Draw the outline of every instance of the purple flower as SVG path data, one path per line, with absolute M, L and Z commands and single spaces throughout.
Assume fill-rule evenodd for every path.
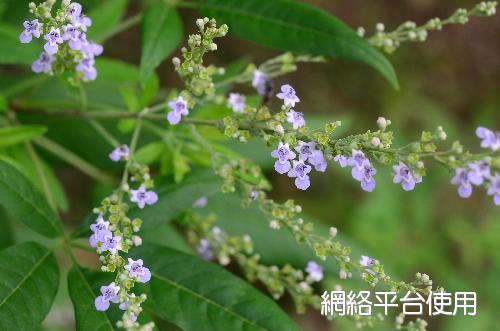
M 208 200 L 206 196 L 202 196 L 193 203 L 193 206 L 197 208 L 203 208 L 207 205 L 208 201 Z
M 88 58 L 93 58 L 93 57 L 101 55 L 103 51 L 103 46 L 92 42 L 86 42 L 82 44 L 82 46 L 81 51 L 84 56 Z
M 82 33 L 79 33 L 77 38 L 73 39 L 69 39 L 69 46 L 72 50 L 83 51 L 88 43 L 87 38 L 86 40 L 86 35 Z
M 348 164 L 348 160 L 345 156 L 341 155 L 337 155 L 334 157 L 334 161 L 339 163 L 339 165 L 343 168 L 347 166 Z
M 117 162 L 123 160 L 128 160 L 129 156 L 129 149 L 127 145 L 120 145 L 120 146 L 113 150 L 109 155 L 109 157 L 112 161 Z
M 306 270 L 311 280 L 315 281 L 313 282 L 318 282 L 322 280 L 323 278 L 323 267 L 313 261 L 309 261 Z
M 314 154 L 316 150 L 315 148 L 316 144 L 314 141 L 306 143 L 307 142 L 301 141 L 299 139 L 298 143 L 299 145 L 295 147 L 295 149 L 299 154 L 299 160 L 301 160 L 305 161 L 312 157 L 313 157 Z
M 493 196 L 494 201 L 495 205 L 500 206 L 500 174 L 496 173 L 495 174 L 495 175 L 490 178 L 490 181 L 489 186 L 487 192 L 488 195 Z
M 110 302 L 117 303 L 119 302 L 118 292 L 120 291 L 120 287 L 115 284 L 115 282 L 113 282 L 107 286 L 102 286 L 100 290 L 102 295 L 98 296 L 95 300 L 95 306 L 98 311 L 105 311 L 109 308 L 110 304 Z
M 250 194 L 250 198 L 253 200 L 256 200 L 257 199 L 259 194 L 257 190 L 252 190 Z
M 92 26 L 92 22 L 90 18 L 86 16 L 82 15 L 83 16 L 75 17 L 72 22 L 75 26 L 75 27 L 79 28 L 83 31 L 86 32 L 88 27 Z
M 300 160 L 298 161 L 294 160 L 292 169 L 288 172 L 288 176 L 294 178 L 295 178 L 295 184 L 298 189 L 302 190 L 306 190 L 310 185 L 310 180 L 308 175 L 307 175 L 311 170 L 311 166 L 305 164 L 304 161 Z
M 137 203 L 138 207 L 142 210 L 144 208 L 146 204 L 149 205 L 155 204 L 158 200 L 158 198 L 157 194 L 153 191 L 146 191 L 145 187 L 141 185 L 139 189 L 137 190 L 131 190 L 131 196 L 130 200 L 133 202 Z
M 284 144 L 280 142 L 276 150 L 272 151 L 271 156 L 277 159 L 274 166 L 275 170 L 279 173 L 284 174 L 290 171 L 291 167 L 290 160 L 295 159 L 296 155 L 293 151 L 290 150 L 289 144 Z
M 147 283 L 151 278 L 151 274 L 150 270 L 146 267 L 143 266 L 143 260 L 139 259 L 135 261 L 133 259 L 129 258 L 128 259 L 128 264 L 124 266 L 125 270 L 127 270 L 130 277 L 137 279 L 139 282 L 143 283 Z
M 422 182 L 422 177 L 414 175 L 411 170 L 407 165 L 400 161 L 399 164 L 393 166 L 394 174 L 393 183 L 402 185 L 403 190 L 408 191 L 413 190 L 416 184 Z
M 46 52 L 42 52 L 40 55 L 39 59 L 33 62 L 31 68 L 33 72 L 38 73 L 50 73 L 52 70 L 52 63 L 54 62 L 54 58 Z
M 40 34 L 41 28 L 43 24 L 38 22 L 38 19 L 36 19 L 32 21 L 27 21 L 23 22 L 23 27 L 24 25 L 25 30 L 21 33 L 19 38 L 21 43 L 28 43 L 32 41 L 32 37 L 39 38 Z
M 484 161 L 475 161 L 477 162 L 470 163 L 468 166 L 470 170 L 468 173 L 468 177 L 470 182 L 475 185 L 478 186 L 482 185 L 484 181 L 484 179 L 488 179 L 491 175 L 490 171 L 490 167 L 488 163 Z
M 319 172 L 325 172 L 327 167 L 327 162 L 322 151 L 318 150 L 317 149 L 309 159 L 309 163 L 314 166 L 315 170 Z
M 212 260 L 214 257 L 211 245 L 207 239 L 201 239 L 200 242 L 198 249 L 198 253 L 203 259 L 208 260 Z
M 71 24 L 67 24 L 62 26 L 63 30 L 63 37 L 62 35 L 63 40 L 67 41 L 69 40 L 74 41 L 78 41 L 81 33 Z M 70 46 L 73 50 L 74 48 Z
M 90 81 L 95 80 L 97 76 L 97 72 L 95 68 L 94 67 L 95 62 L 92 58 L 88 58 L 80 61 L 76 67 L 76 71 L 79 72 L 83 73 L 84 75 L 83 79 L 86 81 Z
M 107 251 L 114 255 L 120 250 L 122 249 L 121 246 L 121 240 L 122 238 L 118 236 L 112 236 L 111 234 L 105 236 L 104 239 L 102 246 L 100 248 L 100 252 L 104 252 Z
M 368 192 L 372 192 L 376 186 L 376 182 L 373 177 L 376 173 L 376 169 L 368 162 L 369 163 L 364 163 L 364 164 L 361 168 L 357 167 L 353 167 L 352 172 L 352 174 L 353 178 L 361 182 L 361 186 L 364 191 Z
M 269 78 L 267 74 L 259 70 L 255 70 L 254 75 L 252 81 L 252 85 L 257 91 L 259 95 L 264 96 L 268 96 L 270 92 L 272 89 L 272 83 Z
M 370 163 L 370 162 L 365 156 L 363 152 L 358 150 L 353 149 L 352 152 L 352 156 L 347 160 L 347 164 L 351 166 L 359 169 L 363 168 L 365 164 Z
M 119 309 L 125 311 L 129 309 L 132 305 L 132 300 L 135 299 L 136 295 L 133 293 L 132 292 L 129 296 L 129 298 L 126 302 L 122 303 L 119 304 Z M 137 317 L 134 313 L 130 312 L 130 319 L 135 322 L 137 319 Z
M 306 123 L 302 113 L 296 111 L 292 109 L 291 109 L 286 113 L 287 117 L 287 122 L 291 124 L 295 130 L 306 125 Z
M 472 192 L 472 187 L 467 170 L 463 168 L 458 168 L 457 170 L 456 168 L 456 173 L 451 182 L 453 185 L 457 185 L 458 187 L 458 193 L 460 197 L 464 198 L 468 198 L 471 196 Z
M 482 140 L 481 143 L 481 147 L 485 148 L 489 148 L 493 150 L 494 151 L 500 150 L 500 131 L 493 131 L 483 127 L 478 127 L 476 130 L 476 135 Z
M 288 84 L 281 86 L 281 93 L 278 93 L 276 96 L 284 101 L 284 105 L 288 107 L 294 107 L 297 102 L 300 102 L 300 100 L 296 95 L 295 89 L 291 86 Z
M 181 119 L 182 115 L 186 116 L 190 113 L 187 106 L 187 102 L 181 97 L 183 96 L 179 96 L 177 99 L 172 101 L 168 102 L 168 106 L 173 110 L 167 114 L 167 119 L 171 125 L 175 125 L 179 123 Z
M 376 261 L 370 257 L 362 255 L 358 263 L 360 266 L 366 268 L 366 271 L 371 274 L 374 275 L 374 273 L 371 269 L 375 264 Z
M 70 17 L 71 20 L 80 16 L 82 12 L 82 7 L 79 3 L 73 2 L 70 4 L 70 8 L 67 13 Z
M 109 229 L 110 222 L 104 220 L 102 214 L 99 214 L 98 218 L 96 219 L 96 223 L 92 224 L 90 228 L 93 233 L 90 238 L 89 241 L 91 247 L 97 247 L 97 243 L 99 242 L 103 243 L 104 242 L 106 237 L 112 236 L 112 234 L 110 230 Z
M 242 113 L 244 112 L 246 96 L 236 93 L 230 93 L 228 100 L 228 103 L 234 112 L 238 113 Z
M 63 40 L 61 36 L 60 31 L 58 28 L 53 27 L 48 34 L 45 35 L 44 38 L 47 41 L 44 46 L 45 51 L 50 55 L 57 53 L 58 49 L 58 44 L 64 43 L 63 42 Z

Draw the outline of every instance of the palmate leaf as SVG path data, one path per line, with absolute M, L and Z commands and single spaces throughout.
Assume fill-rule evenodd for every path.
M 34 330 L 43 320 L 48 313 L 55 297 L 59 283 L 59 271 L 56 259 L 48 249 L 36 243 L 26 242 L 6 249 L 0 252 L 0 330 L 21 330 L 25 331 Z
M 286 0 L 200 0 L 199 4 L 205 16 L 217 18 L 218 23 L 224 23 L 229 25 L 231 33 L 239 37 L 268 47 L 302 53 L 330 56 L 335 58 L 355 60 L 369 65 L 380 72 L 391 84 L 394 88 L 398 88 L 397 77 L 391 64 L 384 56 L 345 24 L 333 16 L 315 7 L 298 1 Z
M 45 236 L 53 238 L 62 232 L 58 222 L 58 217 L 50 207 L 44 197 L 24 175 L 19 172 L 16 168 L 4 161 L 0 159 L 0 203 L 9 213 L 15 219 L 21 221 L 33 230 Z
M 142 44 L 140 71 L 141 80 L 144 84 L 157 66 L 175 50 L 182 40 L 183 32 L 182 23 L 178 14 L 173 7 L 164 3 L 157 3 L 150 6 L 146 11 L 144 15 L 141 28 Z
M 152 245 L 145 245 L 133 250 L 132 255 L 138 258 L 142 258 L 144 262 L 152 271 L 152 278 L 149 284 L 148 299 L 145 304 L 147 308 L 161 318 L 177 325 L 186 331 L 215 331 L 226 330 L 237 331 L 244 330 L 293 331 L 299 329 L 289 317 L 269 298 L 244 281 L 218 266 L 198 258 L 169 248 Z

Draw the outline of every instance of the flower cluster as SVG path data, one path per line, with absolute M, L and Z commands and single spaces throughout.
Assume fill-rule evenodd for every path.
M 283 174 L 287 173 L 289 177 L 295 178 L 295 184 L 298 189 L 305 190 L 310 186 L 310 181 L 309 174 L 313 168 L 319 172 L 325 172 L 327 167 L 327 162 L 321 150 L 317 149 L 315 141 L 306 142 L 299 140 L 294 149 L 297 153 L 293 152 L 288 143 L 279 142 L 278 146 L 275 150 L 271 152 L 271 156 L 276 159 L 274 167 L 279 174 Z M 276 94 L 278 98 L 283 100 L 283 110 L 286 111 L 287 122 L 291 124 L 294 130 L 298 129 L 306 125 L 302 114 L 290 108 L 301 100 L 297 97 L 295 90 L 289 85 L 283 85 L 281 88 L 281 93 Z M 296 158 L 298 152 L 298 160 Z
M 157 202 L 158 198 L 156 192 L 146 190 L 154 185 L 149 174 L 149 169 L 134 162 L 131 158 L 128 146 L 122 145 L 111 152 L 109 156 L 112 161 L 127 161 L 124 179 L 118 190 L 109 197 L 103 200 L 100 207 L 93 210 L 98 216 L 94 223 L 90 225 L 91 235 L 89 239 L 90 246 L 95 248 L 100 257 L 102 271 L 116 273 L 115 281 L 108 285 L 101 287 L 101 295 L 95 299 L 95 308 L 100 311 L 106 311 L 112 303 L 118 304 L 120 309 L 124 311 L 123 317 L 118 326 L 130 330 L 151 330 L 152 324 L 140 326 L 136 319 L 142 310 L 141 304 L 147 299 L 145 295 L 136 296 L 131 291 L 135 283 L 147 283 L 151 277 L 151 272 L 143 263 L 141 259 L 135 260 L 129 257 L 126 261 L 120 253 L 127 253 L 131 247 L 142 245 L 142 240 L 137 234 L 140 230 L 142 222 L 140 219 L 131 219 L 127 217 L 129 205 L 123 201 L 124 194 L 128 194 L 130 202 L 136 204 L 138 208 L 143 208 L 147 205 L 151 205 Z M 139 188 L 135 189 L 129 188 L 132 184 Z
M 217 221 L 215 215 L 204 216 L 194 213 L 187 216 L 183 223 L 187 227 L 189 241 L 197 246 L 198 254 L 205 260 L 215 260 L 224 267 L 234 261 L 243 271 L 247 279 L 252 282 L 259 281 L 263 283 L 276 301 L 286 293 L 291 296 L 298 312 L 303 312 L 307 305 L 318 308 L 320 302 L 319 298 L 314 292 L 313 284 L 319 282 L 323 279 L 323 267 L 314 261 L 309 261 L 304 271 L 296 269 L 289 265 L 279 267 L 274 265 L 270 266 L 265 265 L 260 262 L 260 256 L 254 252 L 253 243 L 249 235 L 237 236 L 231 236 L 213 224 Z
M 416 22 L 408 21 L 402 24 L 396 29 L 390 32 L 385 32 L 385 27 L 383 23 L 377 23 L 375 28 L 376 32 L 373 36 L 368 39 L 371 44 L 382 49 L 388 53 L 392 53 L 399 47 L 402 42 L 422 42 L 426 41 L 429 31 L 440 31 L 444 26 L 452 24 L 466 24 L 470 17 L 479 16 L 495 16 L 497 3 L 496 1 L 482 1 L 470 10 L 462 9 L 457 9 L 448 19 L 433 18 L 423 25 L 417 26 Z M 361 27 L 358 30 L 358 34 L 363 38 L 365 34 L 365 29 Z
M 340 242 L 335 240 L 338 230 L 334 227 L 330 228 L 328 237 L 322 237 L 314 232 L 314 224 L 306 221 L 300 217 L 301 207 L 295 204 L 292 199 L 280 204 L 266 197 L 266 192 L 269 188 L 259 169 L 251 166 L 244 160 L 232 160 L 227 163 L 217 162 L 219 158 L 215 158 L 214 167 L 218 175 L 222 177 L 223 181 L 222 191 L 226 193 L 238 191 L 244 194 L 243 206 L 247 206 L 251 203 L 257 203 L 268 219 L 270 228 L 276 230 L 284 228 L 289 230 L 299 243 L 305 243 L 313 249 L 318 257 L 324 261 L 329 255 L 338 262 L 340 270 L 339 279 L 351 278 L 353 270 L 358 272 L 362 279 L 372 286 L 376 286 L 380 282 L 397 291 L 415 291 L 427 294 L 432 288 L 432 282 L 427 276 L 421 280 L 418 273 L 417 278 L 413 283 L 395 282 L 385 273 L 384 268 L 378 261 L 368 257 L 362 257 L 356 264 L 349 247 L 343 246 Z M 211 236 L 201 236 L 208 241 L 198 242 L 200 251 L 205 252 L 209 250 L 213 255 L 213 248 L 216 242 L 211 240 Z M 319 279 L 319 270 L 311 263 L 309 276 Z
M 490 164 L 492 158 L 486 158 L 484 159 L 471 162 L 462 167 L 455 169 L 455 176 L 452 178 L 451 183 L 457 186 L 459 196 L 463 198 L 469 198 L 472 194 L 473 186 L 485 186 L 487 189 L 487 194 L 493 197 L 495 205 L 500 205 L 500 173 L 492 171 Z M 500 131 L 495 132 L 483 127 L 479 127 L 476 131 L 477 137 L 481 139 L 481 147 L 488 149 L 494 152 L 500 150 Z
M 61 8 L 57 10 L 56 15 L 52 17 L 52 8 L 56 0 L 48 0 L 37 6 L 33 3 L 30 3 L 30 12 L 35 15 L 36 19 L 23 22 L 24 29 L 19 38 L 21 43 L 27 43 L 31 42 L 33 38 L 42 38 L 45 40 L 44 49 L 37 60 L 32 63 L 32 70 L 36 73 L 45 73 L 50 74 L 70 71 L 75 73 L 72 81 L 77 84 L 80 80 L 87 81 L 96 80 L 97 72 L 95 68 L 95 57 L 101 55 L 103 51 L 102 46 L 87 40 L 86 33 L 88 28 L 92 23 L 90 19 L 82 13 L 82 7 L 79 3 L 68 0 L 62 1 Z

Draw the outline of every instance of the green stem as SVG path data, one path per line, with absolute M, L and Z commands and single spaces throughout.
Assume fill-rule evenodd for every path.
M 77 155 L 49 139 L 44 137 L 41 137 L 34 140 L 35 144 L 43 148 L 84 173 L 99 182 L 104 183 L 115 183 L 115 179 L 112 177 L 104 173 L 99 169 L 94 166 Z
M 127 160 L 120 184 L 118 189 L 119 191 L 119 201 L 121 202 L 123 198 L 124 192 L 123 188 L 128 180 L 129 173 L 129 169 L 131 165 L 133 160 L 133 156 L 136 149 L 139 138 L 140 133 L 142 124 L 142 117 L 148 113 L 149 109 L 147 108 L 140 112 L 136 122 L 134 130 L 129 146 L 129 156 Z
M 120 144 L 117 139 L 114 138 L 104 127 L 99 122 L 92 118 L 87 118 L 87 120 L 92 127 L 113 147 L 118 147 Z
M 98 119 L 101 118 L 112 118 L 116 119 L 135 118 L 141 117 L 145 119 L 156 121 L 163 120 L 167 120 L 164 114 L 153 114 L 149 113 L 162 109 L 165 105 L 163 104 L 159 104 L 150 108 L 147 114 L 140 115 L 140 113 L 124 111 L 90 111 L 86 112 L 78 111 L 48 111 L 44 110 L 28 111 L 23 111 L 23 114 L 41 114 L 49 116 L 85 117 Z M 191 118 L 184 118 L 180 124 L 190 124 L 212 126 L 221 126 L 221 120 L 215 120 Z

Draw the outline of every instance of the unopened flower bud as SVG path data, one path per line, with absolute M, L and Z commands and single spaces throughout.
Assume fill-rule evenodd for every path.
M 139 246 L 142 245 L 142 238 L 136 235 L 134 235 L 133 237 L 132 235 L 132 240 L 135 246 Z
M 357 33 L 360 37 L 364 37 L 366 32 L 364 28 L 365 27 L 358 27 L 357 29 Z
M 285 131 L 284 132 L 284 127 L 281 125 L 276 125 L 274 129 L 276 133 L 280 134 L 278 135 L 283 135 Z
M 280 228 L 279 224 L 276 220 L 272 220 L 271 222 L 270 220 L 269 226 L 271 229 L 276 230 Z
M 377 137 L 373 137 L 371 140 L 371 144 L 375 147 L 379 147 L 381 143 L 380 139 Z
M 336 227 L 331 227 L 330 226 L 329 233 L 331 237 L 335 237 L 337 235 L 338 231 Z
M 377 22 L 376 27 L 377 32 L 383 32 L 385 29 L 385 25 L 382 23 L 378 23 Z
M 383 130 L 384 130 L 389 126 L 390 122 L 391 121 L 387 121 L 384 117 L 378 117 L 377 122 L 378 127 Z

